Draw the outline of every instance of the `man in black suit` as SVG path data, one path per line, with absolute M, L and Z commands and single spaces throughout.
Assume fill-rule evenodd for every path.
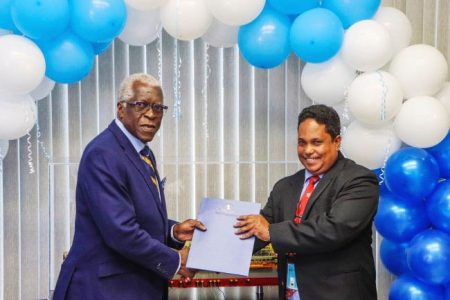
M 301 111 L 298 121 L 298 156 L 305 169 L 278 181 L 275 185 L 265 206 L 259 215 L 248 215 L 239 217 L 235 226 L 242 239 L 248 238 L 254 235 L 258 238 L 255 247 L 259 248 L 270 242 L 278 256 L 278 270 L 280 299 L 322 300 L 376 300 L 375 271 L 371 245 L 372 241 L 372 223 L 377 207 L 379 190 L 376 176 L 369 170 L 344 157 L 338 150 L 341 142 L 339 116 L 333 108 L 323 105 L 313 105 Z

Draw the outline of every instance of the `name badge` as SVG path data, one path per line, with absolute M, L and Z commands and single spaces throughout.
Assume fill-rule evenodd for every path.
M 288 263 L 287 277 L 286 286 L 286 298 L 289 300 L 300 300 L 300 295 L 299 295 L 297 283 L 295 271 L 295 265 L 292 263 Z

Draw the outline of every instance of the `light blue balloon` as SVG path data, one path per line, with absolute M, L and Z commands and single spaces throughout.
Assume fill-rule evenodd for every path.
M 11 12 L 13 20 L 17 28 L 25 35 L 33 39 L 51 39 L 65 32 L 69 23 L 69 2 L 66 0 L 15 0 L 12 5 Z
M 375 227 L 380 234 L 391 241 L 399 243 L 407 243 L 418 233 L 428 228 L 431 224 L 427 214 L 425 205 L 422 201 L 418 202 L 410 202 L 391 193 L 384 193 L 381 194 L 377 212 L 374 221 Z
M 370 19 L 374 16 L 378 9 L 381 3 L 381 0 L 323 0 L 321 6 L 332 11 L 340 18 L 345 29 L 349 28 L 353 24 L 359 21 L 366 19 Z
M 110 42 L 96 43 L 92 43 L 93 50 L 95 55 L 99 55 L 105 52 L 109 49 L 112 44 L 112 41 L 108 41 Z
M 416 278 L 410 274 L 405 274 L 393 282 L 389 291 L 389 300 L 444 300 L 444 290 L 442 286 L 426 283 Z
M 338 53 L 342 45 L 344 34 L 344 30 L 341 22 L 337 16 L 332 12 L 326 9 L 321 8 L 317 8 L 308 11 L 298 16 L 293 23 L 290 32 L 290 43 L 292 49 L 300 59 L 306 62 L 316 63 L 320 63 L 328 60 Z
M 383 239 L 380 246 L 380 256 L 381 260 L 386 268 L 392 273 L 399 276 L 408 272 L 409 270 L 407 263 L 406 251 L 408 244 L 406 243 L 396 243 L 391 241 L 387 239 Z
M 240 27 L 238 35 L 238 43 L 240 51 L 244 58 L 252 65 L 261 68 L 271 68 L 280 65 L 288 56 L 290 52 L 289 41 L 289 31 L 291 23 L 288 17 L 267 6 L 266 6 L 260 15 L 250 23 Z
M 284 14 L 300 14 L 306 11 L 320 6 L 320 0 L 268 0 L 269 5 L 270 5 L 276 10 Z
M 101 43 L 110 41 L 120 34 L 124 27 L 125 26 L 127 14 L 126 7 L 124 0 L 76 0 L 70 1 L 71 27 L 74 32 L 87 41 Z
M 52 40 L 37 42 L 45 57 L 46 65 L 46 76 L 58 83 L 73 83 L 78 81 L 87 76 L 92 68 L 94 61 L 94 52 L 91 44 L 69 31 Z
M 12 19 L 11 12 L 12 0 L 0 0 L 0 28 L 12 31 L 17 32 L 18 30 L 14 23 Z
M 419 148 L 405 147 L 392 154 L 387 160 L 385 168 L 385 179 L 388 189 L 394 193 L 406 199 L 423 199 L 430 194 L 438 183 L 439 175 L 439 167 L 435 159 L 426 151 Z
M 450 179 L 450 130 L 449 132 L 442 142 L 430 148 L 425 149 L 436 159 L 436 160 L 439 166 L 440 172 L 440 177 L 443 178 Z
M 415 236 L 407 249 L 407 261 L 410 269 L 414 276 L 425 282 L 433 284 L 444 284 L 450 281 L 450 235 L 438 230 L 431 229 L 422 232 Z
M 426 202 L 428 215 L 434 227 L 443 231 L 450 234 L 450 179 L 439 183 L 433 192 L 428 198 Z

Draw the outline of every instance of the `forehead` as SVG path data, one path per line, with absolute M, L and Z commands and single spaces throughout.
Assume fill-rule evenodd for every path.
M 163 97 L 161 88 L 158 86 L 153 86 L 147 83 L 146 83 L 139 81 L 135 81 L 132 86 L 133 95 L 135 99 L 139 100 L 156 101 L 162 101 Z
M 309 118 L 301 122 L 298 129 L 298 138 L 301 139 L 316 139 L 318 138 L 323 139 L 327 137 L 331 137 L 329 133 L 327 132 L 325 124 L 319 124 L 316 120 Z

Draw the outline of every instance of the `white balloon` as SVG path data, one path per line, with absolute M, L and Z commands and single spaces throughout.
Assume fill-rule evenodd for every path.
M 351 84 L 348 91 L 348 101 L 350 110 L 356 119 L 364 123 L 372 125 L 380 125 L 389 122 L 400 110 L 403 100 L 403 92 L 399 81 L 393 76 L 387 72 L 383 71 L 364 73 L 358 76 Z
M 410 21 L 406 15 L 401 11 L 395 8 L 391 7 L 380 7 L 373 19 L 386 27 L 390 34 L 392 43 L 393 53 L 398 53 L 402 49 L 406 47 L 410 44 L 412 35 L 412 26 Z
M 167 2 L 167 0 L 125 0 L 126 6 L 127 4 L 127 9 L 130 8 L 143 11 L 151 10 L 159 8 Z
M 302 70 L 301 79 L 301 85 L 307 96 L 316 103 L 325 104 L 331 106 L 340 102 L 344 99 L 348 87 L 356 76 L 356 70 L 345 64 L 339 55 L 323 63 L 313 64 L 315 63 L 307 63 Z
M 354 116 L 353 116 L 348 108 L 348 102 L 344 101 L 341 102 L 334 105 L 333 106 L 333 107 L 339 115 L 340 119 L 341 127 L 345 127 L 349 125 L 354 119 Z
M 181 40 L 193 40 L 205 34 L 212 22 L 213 18 L 206 5 L 205 0 L 168 0 L 168 2 L 161 8 L 160 15 L 163 28 L 172 36 Z
M 208 7 L 212 14 L 216 18 L 223 23 L 228 25 L 237 26 L 243 25 L 248 23 L 255 19 L 261 12 L 263 10 L 266 0 L 207 0 Z
M 370 169 L 376 169 L 384 166 L 385 160 L 392 154 L 401 148 L 401 140 L 396 136 L 391 122 L 381 127 L 368 127 L 358 121 L 354 121 L 349 125 L 342 138 L 341 149 L 345 156 Z
M 28 133 L 32 129 L 36 122 L 37 116 L 37 106 L 33 99 L 28 95 L 21 95 L 9 96 L 1 95 L 0 98 L 7 98 L 7 100 L 3 99 L 0 103 L 0 139 L 4 139 L 11 140 L 19 138 Z
M 234 46 L 237 42 L 239 26 L 233 26 L 222 23 L 215 18 L 206 33 L 202 37 L 203 41 L 214 47 L 230 47 Z
M 441 89 L 448 75 L 448 65 L 445 58 L 440 51 L 433 47 L 425 44 L 416 44 L 403 49 L 393 58 L 389 68 L 389 72 L 398 78 L 402 86 L 404 92 L 405 98 L 409 98 L 417 96 L 433 95 Z
M 341 50 L 341 54 L 344 61 L 353 68 L 360 71 L 374 71 L 382 67 L 392 58 L 393 52 L 391 37 L 386 27 L 373 20 L 364 20 L 354 24 L 345 32 L 343 44 Z
M 435 98 L 428 96 L 418 96 L 410 99 L 405 102 L 395 120 L 394 125 L 395 130 L 399 138 L 405 143 L 412 146 L 422 148 L 432 147 L 442 141 L 449 131 L 450 121 L 449 116 L 443 104 Z
M 158 9 L 154 10 L 150 10 L 142 11 L 127 7 L 127 21 L 123 30 L 119 35 L 119 39 L 128 44 L 136 46 L 142 46 L 150 43 L 156 39 L 161 31 L 161 26 L 160 13 Z
M 14 35 L 5 35 L 0 37 L 0 91 L 24 95 L 30 92 L 39 85 L 43 78 L 45 73 L 45 61 L 44 56 L 40 49 L 30 40 L 22 36 Z
M 40 100 L 46 97 L 50 94 L 53 89 L 55 85 L 55 82 L 47 77 L 44 77 L 39 86 L 34 89 L 30 94 L 32 98 L 36 100 Z
M 9 142 L 8 140 L 0 139 L 0 160 L 1 160 L 6 157 L 7 154 L 9 149 Z
M 446 82 L 443 87 L 434 97 L 441 101 L 446 108 L 450 117 L 450 82 Z

